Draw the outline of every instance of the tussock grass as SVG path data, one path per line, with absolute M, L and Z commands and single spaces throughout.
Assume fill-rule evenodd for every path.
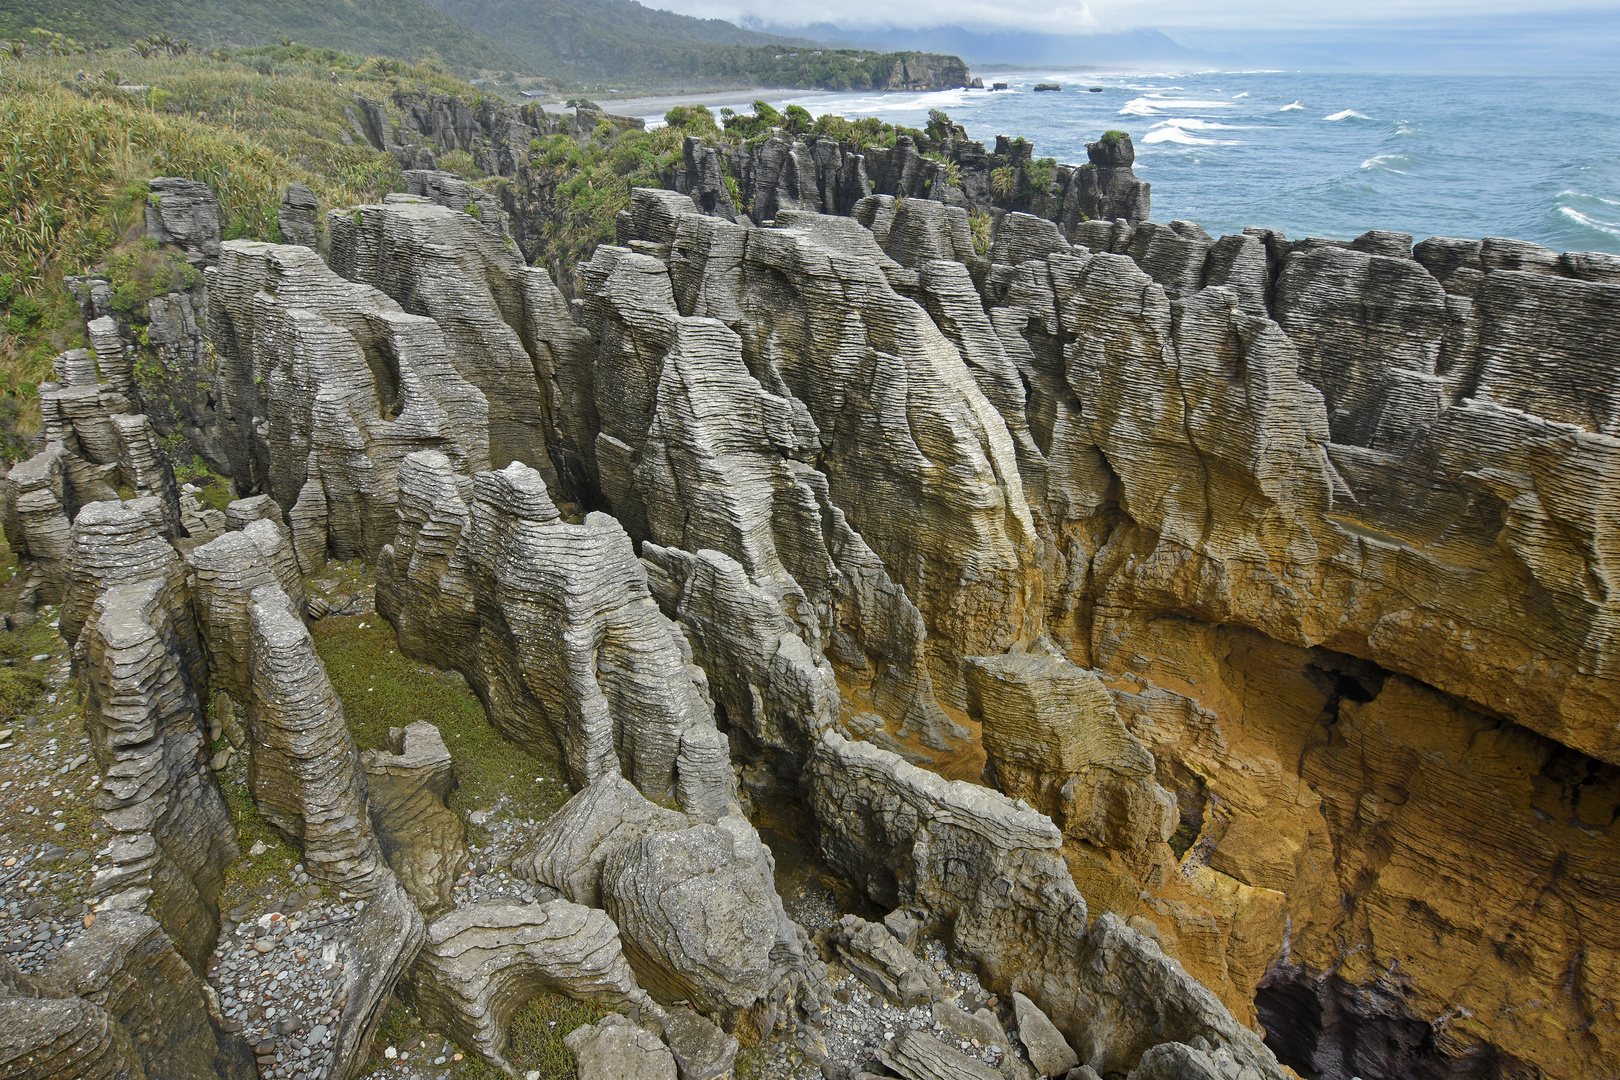
M 473 96 L 474 90 L 433 62 L 414 65 L 294 46 L 203 55 L 140 57 L 123 51 L 70 56 L 0 54 L 0 328 L 0 424 L 13 436 L 37 430 L 36 384 L 51 377 L 51 359 L 61 350 L 84 345 L 79 313 L 61 278 L 92 269 L 121 244 L 135 239 L 143 226 L 149 178 L 175 174 L 208 183 L 221 201 L 223 236 L 278 241 L 277 207 L 286 184 L 305 183 L 326 207 L 374 200 L 403 186 L 395 160 L 347 132 L 353 91 L 384 102 L 398 87 Z M 4 451 L 19 457 L 26 449 L 14 436 Z

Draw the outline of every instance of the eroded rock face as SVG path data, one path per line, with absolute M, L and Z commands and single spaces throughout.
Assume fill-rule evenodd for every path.
M 513 857 L 512 866 L 520 876 L 555 889 L 572 902 L 594 908 L 603 907 L 601 887 L 602 868 L 609 855 L 650 833 L 682 830 L 689 824 L 681 813 L 650 803 L 630 782 L 613 772 L 598 779 L 576 794 L 541 826 L 536 835 Z
M 1120 1071 L 1153 1044 L 1196 1036 L 1228 1049 L 1261 1076 L 1282 1076 L 1274 1057 L 1255 1033 L 1237 1023 L 1216 997 L 1153 944 L 1106 911 L 1087 927 L 1086 903 L 1057 853 L 1062 836 L 1049 819 L 993 792 L 960 781 L 949 782 L 906 763 L 892 753 L 828 733 L 811 761 L 813 803 L 827 860 L 886 907 L 903 905 L 950 929 L 953 948 L 998 992 L 1021 991 L 1036 1001 L 1087 1062 L 1100 1071 Z
M 368 812 L 384 858 L 417 907 L 431 920 L 453 907 L 453 886 L 470 861 L 465 822 L 445 802 L 457 785 L 450 753 L 437 728 L 423 720 L 401 729 L 391 727 L 385 747 L 363 752 L 360 760 L 366 776 Z
M 625 951 L 642 984 L 660 1001 L 688 1000 L 704 1012 L 733 1015 L 762 1004 L 769 1016 L 777 1005 L 791 1005 L 796 993 L 813 999 L 818 987 L 807 985 L 804 931 L 786 917 L 773 883 L 774 860 L 746 819 L 725 816 L 716 824 L 648 834 L 610 854 L 602 867 L 602 891 L 607 910 L 621 930 Z M 761 1023 L 760 1030 L 772 1031 L 773 1023 Z
M 408 314 L 381 292 L 340 279 L 308 248 L 228 240 L 209 278 L 210 339 L 219 358 L 216 390 L 231 473 L 239 494 L 268 493 L 286 510 L 305 570 L 328 551 L 340 558 L 375 558 L 394 534 L 400 461 L 416 448 L 437 447 L 466 471 L 486 467 L 489 450 L 489 407 L 483 394 L 456 372 L 443 330 L 429 318 Z
M 652 1004 L 622 954 L 618 930 L 605 913 L 560 899 L 537 905 L 518 905 L 493 902 L 462 907 L 433 922 L 411 975 L 409 994 L 424 1024 L 452 1033 L 496 1068 L 509 1069 L 505 1056 L 510 1018 L 533 995 L 545 989 L 620 1009 Z
M 127 503 L 95 503 L 81 511 L 75 527 L 69 575 L 74 585 L 61 617 L 61 631 L 74 645 L 74 659 L 86 692 L 86 727 L 104 781 L 95 801 L 112 831 L 110 867 L 98 872 L 94 887 L 105 909 L 154 913 L 194 969 L 201 970 L 217 936 L 217 899 L 224 884 L 224 870 L 238 854 L 230 814 L 209 766 L 203 709 L 195 688 L 207 685 L 205 662 L 189 604 L 190 596 L 178 555 L 155 526 L 148 499 Z
M 395 625 L 406 654 L 460 670 L 475 688 L 499 731 L 535 752 L 561 761 L 574 784 L 584 785 L 611 773 L 622 773 L 648 796 L 661 801 L 677 795 L 684 784 L 680 760 L 687 737 L 700 741 L 714 725 L 700 670 L 689 665 L 679 638 L 650 596 L 645 573 L 619 523 L 604 514 L 589 514 L 582 525 L 564 521 L 538 472 L 517 462 L 498 472 L 458 478 L 443 454 L 414 454 L 403 468 L 399 538 L 379 565 L 378 610 Z M 687 794 L 707 803 L 714 788 L 723 805 L 731 771 L 697 755 L 701 779 Z
M 249 782 L 260 810 L 270 823 L 300 844 L 311 876 L 365 896 L 392 883 L 365 806 L 365 783 L 355 743 L 307 628 L 295 614 L 285 594 L 274 584 L 253 589 L 248 610 L 249 633 L 250 695 L 246 703 L 252 751 Z
M 676 1080 L 677 1072 L 675 1060 L 669 1049 L 655 1035 L 620 1016 L 611 1015 L 593 1025 L 584 1025 L 565 1037 L 565 1044 L 576 1056 L 581 1080 Z

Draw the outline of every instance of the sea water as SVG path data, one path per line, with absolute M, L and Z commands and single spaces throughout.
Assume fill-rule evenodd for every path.
M 1523 75 L 1407 75 L 1267 70 L 1183 72 L 975 71 L 986 83 L 1007 82 L 1006 91 L 962 90 L 928 93 L 761 94 L 778 107 L 799 102 L 816 115 L 875 116 L 920 128 L 932 109 L 942 109 L 972 137 L 992 146 L 996 135 L 1023 136 L 1034 143 L 1036 155 L 1072 164 L 1086 161 L 1085 144 L 1111 128 L 1129 131 L 1136 148 L 1136 173 L 1152 183 L 1153 219 L 1192 219 L 1216 236 L 1254 225 L 1280 229 L 1291 237 L 1351 238 L 1371 228 L 1456 237 L 1508 236 L 1537 241 L 1555 249 L 1620 252 L 1620 79 L 1612 72 Z M 1059 82 L 1061 92 L 1033 92 L 1035 83 Z

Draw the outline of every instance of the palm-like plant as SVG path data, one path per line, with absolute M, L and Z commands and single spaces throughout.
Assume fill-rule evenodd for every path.
M 150 58 L 155 51 L 155 47 L 148 41 L 143 39 L 135 41 L 130 47 L 130 50 L 143 58 Z
M 192 48 L 191 43 L 185 39 L 180 39 L 173 44 L 172 51 L 172 55 L 185 56 L 189 54 Z
M 25 42 L 20 40 L 6 42 L 5 51 L 15 60 L 21 60 L 26 56 L 27 50 L 27 46 Z

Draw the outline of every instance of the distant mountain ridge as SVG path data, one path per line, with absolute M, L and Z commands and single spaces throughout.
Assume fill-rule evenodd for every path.
M 954 54 L 973 66 L 1123 66 L 1146 62 L 1207 63 L 1220 61 L 1222 56 L 1190 48 L 1157 29 L 1141 29 L 1112 33 L 1074 34 L 1051 34 L 1003 28 L 966 26 L 849 28 L 829 23 L 817 23 L 795 28 L 750 24 L 757 31 L 779 34 L 796 33 L 840 45 L 883 50 L 916 50 Z
M 914 58 L 900 53 L 931 52 L 921 47 L 901 49 L 827 46 L 800 34 L 782 34 L 746 28 L 719 19 L 700 19 L 644 6 L 634 0 L 430 0 L 440 11 L 463 25 L 499 41 L 524 59 L 527 69 L 546 78 L 582 85 L 615 81 L 630 86 L 748 85 L 837 89 L 881 89 L 915 85 L 932 88 L 967 80 L 967 69 L 956 56 Z M 913 76 L 912 67 L 928 73 L 920 83 Z

